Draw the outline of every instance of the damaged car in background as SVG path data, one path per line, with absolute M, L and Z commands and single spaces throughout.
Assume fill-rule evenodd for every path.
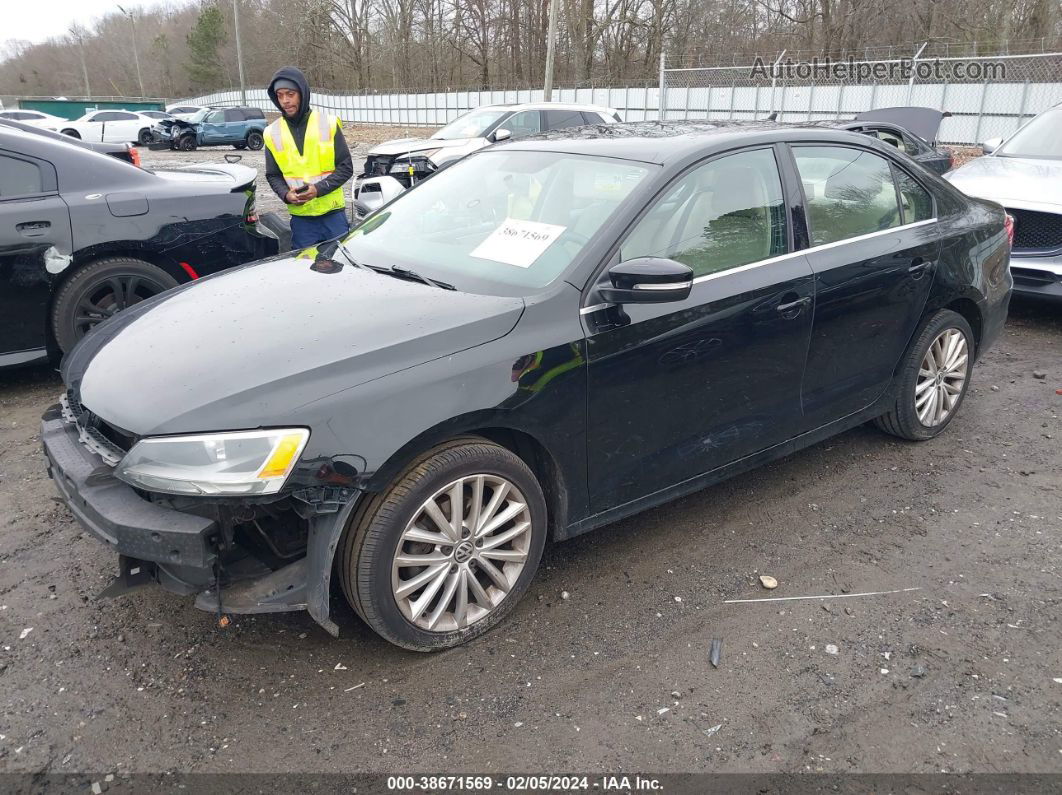
M 177 149 L 183 151 L 193 151 L 199 147 L 229 145 L 238 150 L 246 149 L 259 150 L 264 146 L 265 115 L 261 109 L 248 106 L 224 108 L 204 108 L 186 118 L 174 117 L 160 121 L 151 128 L 148 145 L 151 150 Z
M 979 358 L 1003 329 L 1011 289 L 1004 210 L 994 203 L 968 198 L 885 143 L 857 133 L 764 124 L 688 123 L 581 127 L 490 147 L 448 167 L 376 212 L 345 238 L 181 286 L 119 314 L 93 331 L 63 360 L 64 395 L 42 418 L 41 437 L 54 485 L 82 526 L 117 552 L 120 576 L 107 593 L 155 583 L 218 615 L 305 610 L 333 635 L 333 580 L 359 616 L 382 637 L 405 648 L 427 652 L 460 644 L 487 631 L 510 612 L 530 585 L 547 539 L 563 540 L 674 499 L 873 419 L 889 435 L 922 441 L 939 436 L 958 413 Z
M 255 170 L 239 165 L 205 165 L 193 168 L 146 170 L 79 145 L 71 139 L 26 132 L 2 123 L 0 135 L 0 367 L 29 363 L 69 351 L 86 332 L 104 319 L 176 285 L 278 252 L 277 237 L 259 230 L 255 208 Z
M 622 120 L 616 110 L 592 105 L 557 103 L 502 104 L 482 106 L 457 118 L 426 139 L 405 138 L 387 141 L 374 147 L 368 154 L 362 174 L 355 179 L 351 190 L 355 220 L 359 220 L 439 169 L 470 153 L 504 140 L 515 139 L 543 132 L 587 125 L 612 124 Z

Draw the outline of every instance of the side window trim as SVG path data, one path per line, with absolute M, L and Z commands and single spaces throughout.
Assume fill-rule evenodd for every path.
M 778 145 L 771 143 L 760 143 L 736 148 L 712 154 L 689 165 L 663 185 L 659 189 L 645 204 L 641 211 L 628 225 L 625 231 L 608 250 L 607 254 L 587 282 L 583 297 L 584 301 L 593 291 L 608 268 L 619 262 L 618 258 L 623 244 L 638 225 L 650 212 L 661 199 L 683 179 L 696 170 L 714 161 L 730 156 L 749 152 L 766 150 L 772 153 L 782 187 L 782 196 L 788 219 L 790 215 L 790 198 L 778 152 Z M 718 272 L 695 277 L 693 281 L 695 285 L 701 282 L 793 256 L 803 252 L 795 250 L 791 224 L 787 224 L 787 252 L 764 259 Z M 599 307 L 582 308 L 584 314 Z

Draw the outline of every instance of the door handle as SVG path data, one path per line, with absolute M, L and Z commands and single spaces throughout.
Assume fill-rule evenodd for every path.
M 775 309 L 786 318 L 792 318 L 797 316 L 804 307 L 810 304 L 812 299 L 809 295 L 801 298 L 778 305 Z
M 16 228 L 22 236 L 32 237 L 41 236 L 49 229 L 51 225 L 49 221 L 36 221 L 32 222 L 17 223 Z
M 924 260 L 921 258 L 916 258 L 913 264 L 908 269 L 908 271 L 912 276 L 916 280 L 920 279 L 934 264 L 932 261 Z

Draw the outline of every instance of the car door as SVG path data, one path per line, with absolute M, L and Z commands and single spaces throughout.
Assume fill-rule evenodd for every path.
M 688 299 L 672 303 L 587 307 L 583 312 L 587 326 L 589 494 L 595 513 L 655 492 L 787 440 L 800 422 L 800 388 L 813 311 L 813 273 L 803 254 L 790 252 L 790 232 L 774 147 L 767 146 L 718 157 L 692 168 L 666 188 L 623 238 L 614 262 L 645 256 L 666 257 L 691 266 L 695 279 Z
M 241 141 L 245 136 L 246 121 L 243 112 L 238 109 L 226 109 L 224 112 L 224 134 L 221 142 L 226 143 L 233 143 Z
M 213 144 L 221 142 L 224 136 L 225 118 L 225 110 L 215 110 L 206 115 L 201 125 L 201 131 L 200 140 L 202 144 Z
M 109 116 L 109 112 L 105 111 L 97 112 L 85 117 L 81 122 L 77 124 L 77 130 L 82 140 L 94 142 L 103 142 L 103 137 L 106 117 Z
M 51 276 L 67 264 L 71 253 L 71 232 L 68 209 L 58 194 L 55 169 L 49 163 L 0 149 L 0 366 L 29 361 L 42 355 L 45 349 Z
M 134 113 L 115 110 L 105 123 L 104 128 L 104 141 L 115 143 L 124 143 L 137 141 L 140 129 L 150 125 Z
M 815 274 L 816 307 L 802 395 L 805 429 L 812 429 L 870 406 L 890 384 L 895 369 L 918 324 L 933 281 L 939 246 L 931 195 L 911 175 L 885 156 L 856 146 L 811 144 L 791 146 L 803 189 L 811 243 L 807 255 Z

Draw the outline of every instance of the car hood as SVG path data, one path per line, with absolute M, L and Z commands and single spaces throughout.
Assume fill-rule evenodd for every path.
M 895 124 L 913 133 L 929 143 L 935 143 L 942 120 L 951 114 L 933 108 L 923 107 L 893 107 L 867 111 L 856 115 L 854 120 L 861 121 L 882 122 Z
M 421 139 L 409 138 L 407 139 L 397 139 L 385 142 L 375 147 L 369 153 L 373 155 L 385 155 L 390 156 L 418 152 L 427 150 L 459 148 L 467 147 L 470 142 L 479 139 Z
M 523 300 L 450 291 L 349 266 L 333 274 L 311 270 L 313 259 L 285 256 L 244 266 L 149 299 L 147 308 L 126 310 L 85 337 L 63 363 L 63 378 L 69 387 L 80 389 L 81 403 L 108 422 L 137 436 L 239 429 L 298 422 L 294 409 L 383 376 L 492 341 L 512 331 L 523 310 Z
M 973 160 L 947 174 L 945 178 L 966 194 L 991 200 L 1005 205 L 1035 209 L 1039 206 L 1062 205 L 1062 161 L 1043 159 L 985 156 Z

